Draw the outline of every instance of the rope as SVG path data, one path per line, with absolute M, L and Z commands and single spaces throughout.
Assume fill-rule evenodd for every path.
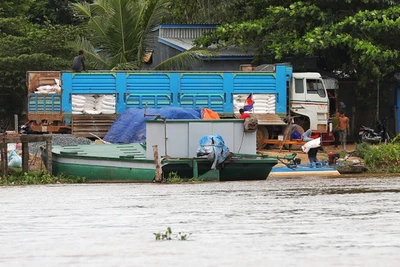
M 238 148 L 238 153 L 240 153 L 242 146 L 244 142 L 244 138 L 245 132 L 244 130 L 243 133 L 241 143 L 239 149 Z

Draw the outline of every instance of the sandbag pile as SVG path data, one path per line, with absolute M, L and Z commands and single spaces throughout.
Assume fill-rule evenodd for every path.
M 35 89 L 34 93 L 41 94 L 57 94 L 61 93 L 60 80 L 58 79 L 54 79 L 55 81 L 55 83 L 51 85 L 44 85 L 40 86 Z
M 115 95 L 72 95 L 72 114 L 116 114 L 115 107 Z

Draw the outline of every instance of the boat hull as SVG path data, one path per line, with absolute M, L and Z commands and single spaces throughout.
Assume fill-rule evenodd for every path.
M 276 167 L 272 169 L 270 174 L 269 177 L 294 177 L 315 176 L 338 176 L 341 174 L 333 167 L 309 167 L 309 164 L 298 164 L 300 165 L 296 165 L 296 167 L 292 168 L 285 166 Z
M 266 158 L 256 158 L 252 159 L 244 158 L 240 158 L 236 159 L 229 159 L 225 161 L 217 167 L 219 181 L 257 180 L 266 180 L 273 166 L 277 165 L 277 160 L 273 158 L 268 159 Z M 200 159 L 184 160 L 180 159 L 179 161 L 166 161 L 163 167 L 163 173 L 164 177 L 168 177 L 172 173 L 176 173 L 179 177 L 186 178 L 198 177 L 204 180 L 213 180 L 217 179 L 207 175 L 210 171 L 213 163 L 205 159 Z M 197 169 L 198 173 L 193 173 L 197 170 L 194 164 L 197 164 Z
M 138 144 L 132 144 L 128 145 L 86 145 L 62 147 L 58 146 L 53 148 L 52 153 L 52 175 L 63 175 L 77 177 L 85 177 L 87 182 L 154 182 L 156 174 L 156 164 L 153 160 L 145 159 L 143 147 Z M 195 178 L 206 181 L 226 181 L 249 180 L 265 180 L 270 172 L 273 166 L 277 164 L 277 159 L 273 157 L 263 156 L 248 154 L 231 154 L 224 162 L 218 165 L 216 169 L 212 169 L 212 162 L 205 158 L 169 158 L 162 160 L 160 167 L 162 170 L 162 178 L 167 179 L 172 175 L 185 179 Z M 45 150 L 42 156 L 44 162 L 47 162 Z
M 78 177 L 85 177 L 87 182 L 153 182 L 155 175 L 155 164 L 151 161 L 135 161 L 111 159 L 83 159 L 64 156 L 61 157 L 57 155 L 53 154 L 52 166 L 53 170 L 52 171 L 53 175 L 62 175 Z

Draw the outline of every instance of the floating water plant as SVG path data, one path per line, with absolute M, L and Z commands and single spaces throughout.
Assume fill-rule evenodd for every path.
M 191 234 L 192 233 L 184 233 L 180 232 L 177 234 L 173 234 L 171 229 L 172 228 L 168 227 L 166 232 L 165 233 L 159 232 L 161 233 L 152 233 L 155 235 L 155 239 L 158 240 L 179 240 L 184 241 L 188 240 L 188 239 Z

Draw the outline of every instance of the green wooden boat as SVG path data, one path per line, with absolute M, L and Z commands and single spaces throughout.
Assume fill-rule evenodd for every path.
M 146 159 L 145 154 L 145 146 L 137 143 L 132 144 L 92 145 L 57 146 L 53 146 L 52 151 L 52 175 L 59 175 L 63 174 L 68 176 L 85 177 L 88 182 L 92 181 L 99 182 L 128 182 L 132 181 L 139 182 L 152 182 L 155 175 L 155 165 L 153 160 Z M 43 162 L 47 162 L 46 153 L 42 153 Z M 46 149 L 42 147 L 43 152 Z
M 131 144 L 78 145 L 72 146 L 53 146 L 52 151 L 52 175 L 63 175 L 79 177 L 85 177 L 87 182 L 152 182 L 155 180 L 156 168 L 155 162 L 146 158 L 146 147 L 138 143 Z M 238 154 L 232 154 L 227 159 L 214 170 L 211 170 L 212 162 L 204 158 L 168 158 L 161 161 L 162 174 L 164 178 L 169 176 L 175 174 L 182 178 L 198 178 L 207 181 L 263 180 L 266 180 L 273 166 L 278 163 L 278 158 L 258 155 Z M 42 153 L 43 161 L 48 161 L 45 157 L 46 153 Z
M 260 155 L 238 154 L 231 153 L 223 163 L 217 166 L 216 170 L 211 170 L 212 162 L 204 158 L 192 158 L 184 159 L 180 158 L 176 159 L 172 158 L 163 160 L 163 165 L 162 169 L 165 177 L 168 177 L 169 173 L 177 173 L 178 176 L 184 178 L 198 177 L 204 180 L 231 181 L 248 180 L 265 180 L 268 176 L 272 169 L 278 162 L 277 157 L 270 157 L 266 155 Z

